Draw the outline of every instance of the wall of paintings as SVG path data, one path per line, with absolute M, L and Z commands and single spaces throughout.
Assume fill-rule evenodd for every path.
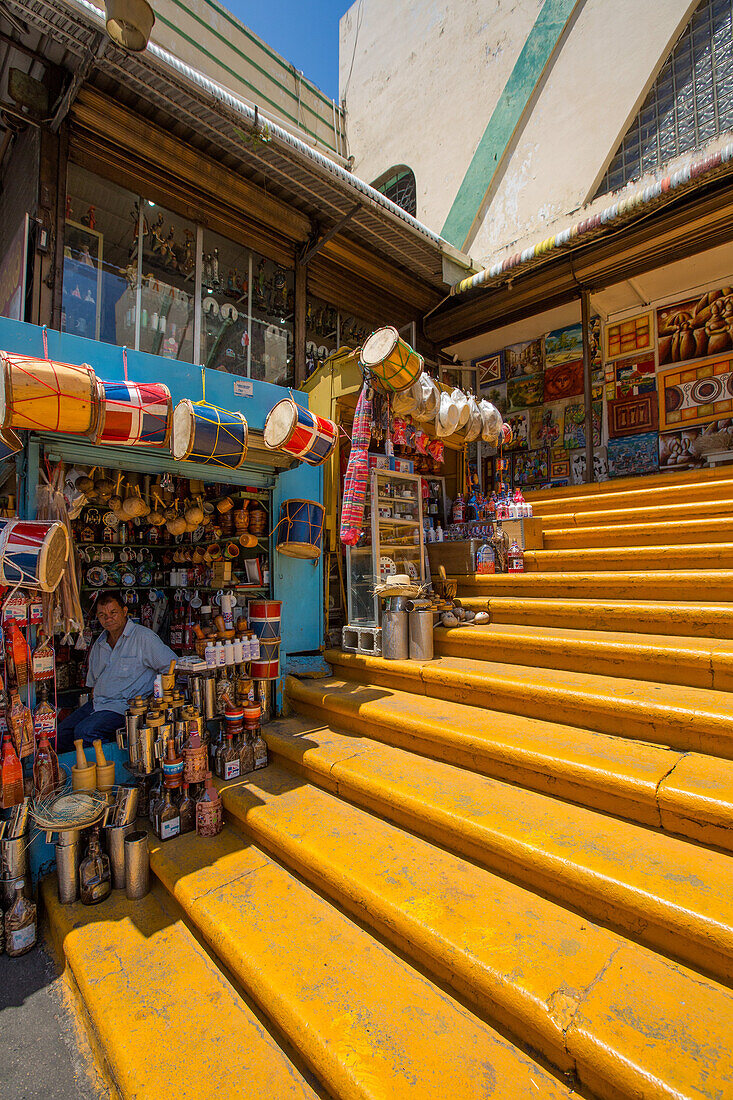
M 676 302 L 655 306 L 604 324 L 596 317 L 591 320 L 594 474 L 596 481 L 676 470 L 697 469 L 733 461 L 733 287 L 724 286 L 696 296 L 688 294 Z M 581 326 L 576 324 L 506 348 L 473 361 L 482 395 L 495 404 L 512 427 L 511 460 L 504 465 L 502 477 L 514 487 L 533 488 L 581 484 L 585 479 L 585 424 Z

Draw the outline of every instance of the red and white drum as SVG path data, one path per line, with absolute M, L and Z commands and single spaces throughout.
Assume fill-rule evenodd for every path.
M 70 545 L 66 526 L 60 522 L 30 521 L 15 519 L 0 519 L 0 584 L 7 586 L 19 585 L 52 593 L 61 581 L 68 559 Z
M 292 398 L 286 398 L 277 403 L 269 412 L 266 419 L 263 433 L 265 445 L 272 450 L 280 450 L 313 466 L 320 466 L 333 454 L 338 438 L 338 428 L 332 421 L 317 415 L 295 402 Z
M 108 382 L 98 381 L 99 416 L 92 433 L 93 443 L 105 445 L 167 447 L 170 438 L 172 415 L 172 403 L 169 388 L 161 383 Z
M 282 602 L 271 600 L 257 600 L 249 602 L 249 625 L 254 634 L 261 640 L 266 639 L 280 639 L 281 615 Z
M 0 351 L 0 427 L 46 431 L 62 431 L 69 434 L 89 434 L 97 415 L 97 379 L 89 364 L 74 365 Z
M 250 674 L 253 679 L 277 679 L 279 675 L 279 653 L 281 638 L 260 639 L 260 659 L 250 663 Z

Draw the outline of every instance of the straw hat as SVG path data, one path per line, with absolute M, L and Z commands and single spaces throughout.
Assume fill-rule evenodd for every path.
M 419 398 L 414 415 L 416 420 L 423 422 L 432 421 L 435 417 L 439 402 L 439 390 L 430 376 L 422 372 L 414 388 L 415 392 L 419 391 Z
M 450 394 L 451 399 L 458 409 L 458 429 L 468 424 L 470 414 L 468 398 L 457 386 Z
M 445 438 L 451 436 L 456 431 L 458 424 L 459 412 L 458 408 L 452 400 L 447 392 L 443 391 L 440 396 L 440 405 L 435 420 L 435 428 L 437 436 L 441 438 Z
M 496 446 L 501 428 L 502 419 L 500 414 L 493 404 L 484 399 L 479 402 L 479 409 L 481 413 L 482 423 L 482 427 L 481 438 L 490 444 Z
M 467 442 L 472 442 L 480 437 L 482 429 L 482 418 L 478 403 L 472 394 L 468 400 L 467 404 L 468 412 L 468 424 L 465 437 Z

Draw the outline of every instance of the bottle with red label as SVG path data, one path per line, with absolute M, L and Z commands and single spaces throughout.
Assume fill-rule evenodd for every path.
M 54 649 L 42 630 L 38 630 L 37 643 L 32 656 L 32 664 L 33 678 L 36 683 L 54 680 L 55 662 Z
M 9 809 L 16 805 L 20 805 L 24 799 L 24 790 L 22 765 L 13 745 L 10 733 L 6 731 L 3 738 L 2 751 L 0 762 L 0 809 Z
M 480 575 L 489 575 L 495 573 L 495 553 L 493 548 L 490 543 L 485 543 L 478 550 L 476 556 L 476 573 Z
M 511 544 L 508 551 L 508 573 L 524 573 L 524 552 L 515 539 Z

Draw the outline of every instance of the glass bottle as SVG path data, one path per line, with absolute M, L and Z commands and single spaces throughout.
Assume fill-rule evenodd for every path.
M 148 817 L 152 825 L 155 821 L 156 809 L 158 801 L 162 798 L 163 791 L 162 786 L 162 777 L 160 774 L 152 785 L 151 784 L 148 805 Z
M 520 573 L 524 572 L 524 552 L 515 539 L 511 544 L 508 551 L 508 569 L 509 573 Z
M 48 684 L 42 681 L 36 684 L 37 700 L 38 700 L 33 712 L 33 723 L 36 745 L 43 735 L 50 740 L 55 739 L 57 720 L 57 710 L 49 701 L 48 697 L 49 691 Z
M 189 794 L 189 784 L 185 782 L 182 785 L 180 798 L 178 807 L 180 822 L 180 834 L 186 833 L 195 829 L 196 821 L 196 806 L 194 800 Z
M 163 794 L 163 798 L 159 806 L 156 818 L 155 831 L 161 840 L 171 839 L 180 834 L 180 818 L 179 809 L 173 791 L 170 787 L 166 787 Z
M 8 809 L 23 802 L 24 797 L 22 765 L 15 750 L 10 733 L 6 731 L 3 738 L 2 749 L 2 757 L 0 761 L 0 809 Z
M 110 862 L 108 856 L 101 851 L 98 830 L 95 826 L 90 835 L 87 854 L 79 867 L 80 898 L 83 904 L 90 905 L 96 904 L 107 898 L 111 891 L 111 879 Z
M 223 814 L 221 800 L 217 791 L 212 782 L 211 773 L 208 771 L 203 792 L 196 804 L 196 831 L 199 836 L 214 836 L 219 834 L 223 827 Z
M 258 727 L 253 731 L 254 737 L 252 745 L 254 761 L 254 769 L 256 770 L 267 766 L 268 762 L 268 752 L 266 743 L 262 736 L 261 729 Z
M 220 758 L 222 770 L 220 777 L 225 780 L 231 780 L 239 777 L 240 773 L 240 760 L 239 749 L 234 743 L 233 734 L 229 733 L 226 740 L 226 746 Z
M 58 759 L 55 751 L 51 745 L 45 732 L 42 732 L 38 743 L 33 768 L 33 778 L 35 797 L 40 800 L 55 793 L 59 786 L 59 770 Z
M 19 957 L 31 950 L 37 942 L 37 912 L 36 905 L 23 896 L 24 878 L 15 881 L 15 898 L 11 907 L 5 915 L 4 922 L 7 955 L 13 957 Z
M 253 746 L 249 738 L 249 733 L 246 729 L 242 735 L 239 747 L 240 770 L 239 774 L 242 776 L 249 774 L 254 770 L 254 753 Z

